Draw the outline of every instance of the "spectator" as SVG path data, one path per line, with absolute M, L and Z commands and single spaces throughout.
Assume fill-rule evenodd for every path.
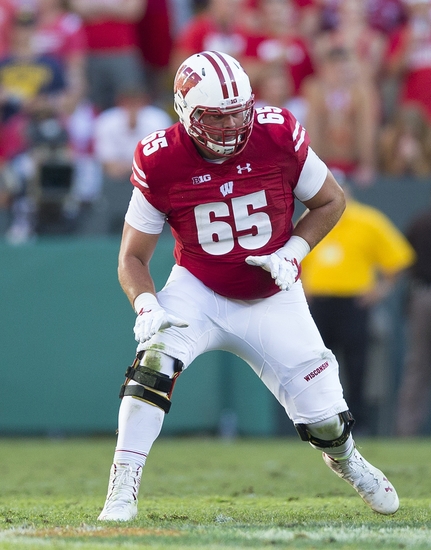
M 298 34 L 304 38 L 310 44 L 314 39 L 315 34 L 320 30 L 320 23 L 321 5 L 315 0 L 291 0 L 291 5 L 293 9 L 296 30 Z M 261 21 L 259 9 L 260 0 L 248 0 L 247 3 L 249 10 L 249 14 L 248 15 L 249 21 L 248 25 L 258 33 L 261 31 Z
M 368 22 L 370 26 L 386 35 L 389 35 L 405 22 L 406 17 L 406 13 L 404 5 L 404 0 L 366 0 L 362 2 L 366 10 Z M 321 29 L 326 30 L 335 28 L 338 23 L 338 11 L 344 0 L 314 0 L 316 4 L 320 7 L 320 25 Z
M 386 67 L 388 75 L 396 79 L 396 87 L 400 89 L 397 104 L 414 103 L 423 109 L 431 124 L 431 0 L 406 0 L 406 5 L 408 9 L 408 22 L 395 33 L 390 40 L 386 62 Z M 396 90 L 393 95 L 398 95 Z
M 26 241 L 34 234 L 36 222 L 35 213 L 36 204 L 29 188 L 30 183 L 37 178 L 38 164 L 41 160 L 42 149 L 51 151 L 51 145 L 59 146 L 64 143 L 64 130 L 62 123 L 65 86 L 65 79 L 62 66 L 53 57 L 35 54 L 32 47 L 36 21 L 32 14 L 22 12 L 16 16 L 12 30 L 10 54 L 0 60 L 0 98 L 1 120 L 0 156 L 6 164 L 13 168 L 15 182 L 9 203 L 12 217 L 12 221 L 6 237 L 13 243 L 20 243 Z M 34 157 L 37 151 L 40 158 Z
M 292 0 L 259 0 L 257 15 L 260 24 L 257 33 L 245 33 L 246 45 L 245 52 L 241 59 L 243 65 L 250 77 L 252 85 L 256 85 L 263 70 L 268 63 L 282 63 L 289 77 L 293 83 L 293 94 L 297 95 L 305 78 L 314 72 L 309 50 L 306 40 L 297 32 L 298 13 Z
M 367 6 L 368 22 L 374 29 L 378 30 L 388 36 L 394 32 L 404 24 L 407 18 L 406 8 L 405 10 L 404 0 L 367 0 Z
M 294 3 L 297 10 L 298 18 L 298 26 L 299 34 L 305 38 L 310 45 L 313 41 L 316 34 L 320 29 L 321 11 L 321 7 L 316 0 L 293 0 Z
M 383 34 L 372 27 L 368 22 L 366 6 L 362 0 L 345 0 L 337 5 L 336 23 L 334 27 L 319 34 L 314 41 L 314 54 L 316 63 L 319 63 L 329 50 L 337 48 L 346 48 L 357 62 L 361 80 L 366 78 L 376 83 L 380 77 L 383 65 L 383 61 L 386 44 L 386 39 Z
M 356 55 L 363 60 L 362 64 L 366 73 L 370 74 L 374 84 L 377 85 L 381 101 L 381 118 L 385 121 L 389 120 L 396 109 L 397 101 L 397 82 L 393 75 L 387 73 L 385 56 L 389 37 L 405 23 L 407 16 L 403 0 L 356 0 L 356 8 L 362 11 L 360 19 L 355 14 L 355 10 L 348 16 L 352 3 L 339 0 L 314 0 L 320 8 L 320 29 L 325 36 L 339 35 L 337 28 L 344 28 L 342 35 L 346 36 L 348 43 L 356 46 Z M 319 56 L 318 48 L 315 48 L 315 55 Z M 340 17 L 343 12 L 347 12 L 344 17 Z
M 305 125 L 307 108 L 306 100 L 298 95 L 294 95 L 294 89 L 292 80 L 282 64 L 277 63 L 273 64 L 269 64 L 263 68 L 257 83 L 256 94 L 258 98 L 256 102 L 256 107 L 273 106 L 281 108 L 287 108 L 301 124 Z
M 76 107 L 83 98 L 86 91 L 85 63 L 87 47 L 86 37 L 81 18 L 66 9 L 64 0 L 38 0 L 37 7 L 37 21 L 33 43 L 34 52 L 41 55 L 49 55 L 55 57 L 64 65 L 66 73 L 67 95 L 67 102 L 64 108 L 65 112 L 72 113 Z
M 166 85 L 170 74 L 170 61 L 172 53 L 173 38 L 171 27 L 173 24 L 169 0 L 147 0 L 147 8 L 142 18 L 137 24 L 138 44 L 144 61 L 147 80 L 147 88 L 152 102 L 156 102 L 158 105 L 163 106 L 171 103 L 171 98 L 168 92 L 170 86 Z
M 357 185 L 366 186 L 371 184 L 375 176 L 375 152 L 377 140 L 378 114 L 377 88 L 368 80 L 360 78 L 356 61 L 349 50 L 337 47 L 328 51 L 322 61 L 317 73 L 306 81 L 302 90 L 308 106 L 306 126 L 314 145 L 316 153 L 332 168 L 340 170 L 353 179 Z
M 414 105 L 405 104 L 398 109 L 393 122 L 389 122 L 381 129 L 379 141 L 379 167 L 381 172 L 396 176 L 412 175 L 419 177 L 429 176 L 431 172 L 431 127 L 422 110 Z
M 365 395 L 365 381 L 369 344 L 369 324 L 372 307 L 386 298 L 393 288 L 398 275 L 412 263 L 414 256 L 413 250 L 404 237 L 386 216 L 374 208 L 354 200 L 348 187 L 343 185 L 347 201 L 346 209 L 337 225 L 325 238 L 303 261 L 302 281 L 309 301 L 311 312 L 327 346 L 342 357 L 341 368 L 345 378 L 345 390 L 353 414 L 357 421 L 357 428 L 365 433 L 370 428 Z
M 430 409 L 429 404 L 429 398 L 431 387 L 431 207 L 428 208 L 414 217 L 407 230 L 406 234 L 416 253 L 416 261 L 409 271 L 410 285 L 408 309 L 408 330 L 407 351 L 400 389 L 397 417 L 397 435 L 404 437 L 416 436 L 420 434 Z
M 84 26 L 87 37 L 88 48 L 87 59 L 87 78 L 89 86 L 89 97 L 91 102 L 99 111 L 114 106 L 116 96 L 122 87 L 137 87 L 143 85 L 144 79 L 144 65 L 139 51 L 136 24 L 141 20 L 146 8 L 146 0 L 82 0 L 70 0 L 70 6 L 84 21 Z
M 172 37 L 176 37 L 183 29 L 188 23 L 193 16 L 196 11 L 195 6 L 196 2 L 190 2 L 190 0 L 169 0 L 170 22 Z
M 206 8 L 193 17 L 176 38 L 171 61 L 171 65 L 174 72 L 185 58 L 197 52 L 207 50 L 218 50 L 239 58 L 244 54 L 245 42 L 241 20 L 245 6 L 245 0 L 209 0 Z
M 161 109 L 150 104 L 147 95 L 140 89 L 126 89 L 119 94 L 116 107 L 106 110 L 95 119 L 95 129 L 94 144 L 96 157 L 102 165 L 104 175 L 103 184 L 102 199 L 106 205 L 106 213 L 98 228 L 103 232 L 120 235 L 124 222 L 124 213 L 127 209 L 131 195 L 130 181 L 131 159 L 137 143 L 146 135 L 170 126 L 172 122 L 168 114 Z
M 17 11 L 13 0 L 0 0 L 0 58 L 5 57 L 8 53 L 10 45 L 11 36 L 11 31 L 13 23 L 13 20 Z
M 66 72 L 66 89 L 64 110 L 67 114 L 66 121 L 69 144 L 73 158 L 72 189 L 70 199 L 67 203 L 65 214 L 69 220 L 70 230 L 80 211 L 87 204 L 97 200 L 101 187 L 101 173 L 99 165 L 93 157 L 92 144 L 93 123 L 95 116 L 95 108 L 86 97 L 87 87 L 86 66 L 87 41 L 82 20 L 78 15 L 66 9 L 67 3 L 62 0 L 38 0 L 37 15 L 37 24 L 33 44 L 34 49 L 37 53 L 50 55 L 55 57 L 64 65 Z

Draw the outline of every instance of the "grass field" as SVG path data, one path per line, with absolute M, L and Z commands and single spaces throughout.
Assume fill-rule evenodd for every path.
M 106 524 L 95 521 L 104 503 L 115 438 L 94 439 L 0 439 L 0 550 L 60 549 L 99 550 L 105 549 L 198 550 L 237 550 L 241 548 L 266 549 L 326 549 L 337 550 L 420 549 L 431 548 L 431 439 L 409 441 L 370 439 L 356 441 L 364 456 L 384 471 L 398 489 L 401 505 L 396 515 L 387 517 L 372 512 L 352 489 L 325 466 L 318 452 L 296 439 L 248 439 L 231 442 L 206 438 L 159 438 L 147 462 L 141 487 L 138 519 L 126 524 Z

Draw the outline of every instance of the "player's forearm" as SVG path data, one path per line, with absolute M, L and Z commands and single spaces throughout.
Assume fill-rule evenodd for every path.
M 125 221 L 119 255 L 118 266 L 118 276 L 120 284 L 133 307 L 135 298 L 142 293 L 147 292 L 155 294 L 155 288 L 153 280 L 150 274 L 149 264 L 157 243 L 159 236 L 158 234 L 147 234 L 137 230 Z
M 345 208 L 339 204 L 329 204 L 319 208 L 318 209 L 308 210 L 298 222 L 294 230 L 293 234 L 302 237 L 312 249 L 327 235 L 336 224 L 340 218 Z
M 303 203 L 308 209 L 300 218 L 295 227 L 293 234 L 302 237 L 309 245 L 312 250 L 331 230 L 336 224 L 340 218 L 345 208 L 346 203 L 344 193 L 330 172 L 328 170 L 328 175 L 323 186 L 317 194 L 311 199 Z
M 155 287 L 154 282 L 150 274 L 149 267 L 143 264 L 137 257 L 128 256 L 120 259 L 118 270 L 118 278 L 121 286 L 133 308 L 136 297 L 143 293 L 148 293 L 155 294 Z

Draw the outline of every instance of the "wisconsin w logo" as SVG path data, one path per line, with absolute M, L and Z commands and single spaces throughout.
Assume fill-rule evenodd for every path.
M 174 93 L 180 92 L 183 98 L 185 98 L 189 91 L 197 85 L 202 79 L 193 69 L 185 65 L 182 65 L 177 74 L 174 85 Z
M 229 182 L 223 184 L 220 188 L 220 190 L 222 194 L 224 197 L 229 194 L 232 194 L 233 192 L 233 181 L 229 181 Z

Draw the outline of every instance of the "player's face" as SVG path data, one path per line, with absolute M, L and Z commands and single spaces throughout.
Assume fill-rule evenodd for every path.
M 202 118 L 202 124 L 207 128 L 213 128 L 223 130 L 224 140 L 229 141 L 229 139 L 235 139 L 236 135 L 236 129 L 242 127 L 244 123 L 244 112 L 236 112 L 238 113 L 226 114 L 211 113 L 205 114 Z M 210 138 L 218 142 L 220 134 L 212 134 L 209 130 L 207 133 Z M 231 135 L 229 132 L 230 128 L 232 131 Z
M 233 129 L 241 127 L 244 123 L 244 112 L 238 112 L 231 114 L 216 114 L 218 113 L 211 114 L 211 113 L 203 115 L 202 119 L 202 123 L 206 126 L 225 129 L 233 128 Z
M 214 158 L 227 157 L 240 151 L 247 142 L 251 129 L 253 121 L 253 107 L 254 103 L 253 96 L 246 105 L 240 105 L 224 111 L 219 108 L 206 108 L 204 109 L 196 108 L 192 114 L 191 119 L 191 127 L 195 135 L 194 140 L 200 152 L 207 158 Z

